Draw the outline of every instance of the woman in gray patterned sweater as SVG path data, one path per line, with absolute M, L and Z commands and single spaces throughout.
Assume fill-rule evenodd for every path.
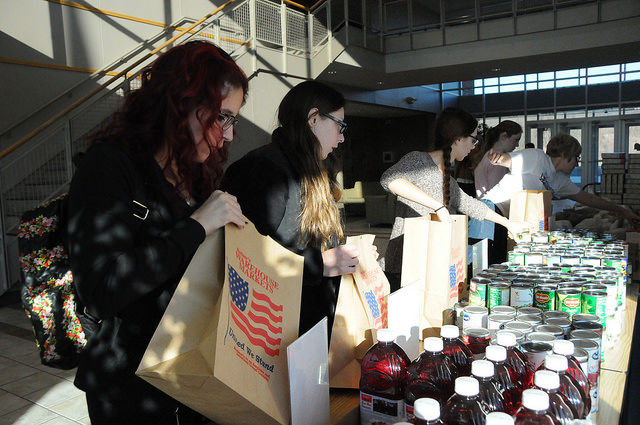
M 399 287 L 402 262 L 404 218 L 424 216 L 435 212 L 441 221 L 450 221 L 449 214 L 458 213 L 468 215 L 471 219 L 492 221 L 506 227 L 512 233 L 518 233 L 524 228 L 524 224 L 511 222 L 491 209 L 487 204 L 471 197 L 462 191 L 451 175 L 451 162 L 463 160 L 474 148 L 478 142 L 477 133 L 478 121 L 467 112 L 456 108 L 447 108 L 438 115 L 435 125 L 435 142 L 432 152 L 415 151 L 408 153 L 397 163 L 384 172 L 381 178 L 381 184 L 386 190 L 398 195 L 395 220 L 385 258 L 385 271 L 389 277 L 393 290 Z

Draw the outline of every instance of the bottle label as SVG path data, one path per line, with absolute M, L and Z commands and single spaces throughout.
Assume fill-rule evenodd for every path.
M 400 421 L 404 420 L 404 400 L 393 400 L 361 392 L 360 393 L 360 424 L 363 425 L 392 425 Z

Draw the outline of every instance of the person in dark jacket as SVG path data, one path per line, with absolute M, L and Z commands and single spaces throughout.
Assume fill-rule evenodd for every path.
M 330 332 L 335 312 L 340 275 L 355 272 L 359 253 L 353 245 L 339 245 L 344 237 L 339 212 L 332 190 L 332 178 L 327 158 L 344 140 L 344 131 L 348 125 L 344 122 L 344 98 L 339 92 L 319 82 L 307 81 L 294 86 L 283 99 L 279 107 L 278 118 L 280 125 L 273 133 L 271 143 L 250 152 L 227 169 L 222 184 L 223 189 L 236 196 L 245 216 L 254 223 L 260 233 L 270 236 L 290 250 L 304 256 L 302 299 L 299 332 L 303 333 L 324 317 L 328 316 Z
M 86 392 L 89 414 L 92 424 L 175 424 L 181 410 L 189 410 L 136 376 L 135 371 L 184 271 L 193 255 L 206 236 L 229 222 L 244 227 L 244 218 L 235 197 L 218 190 L 229 142 L 233 139 L 233 127 L 248 90 L 248 79 L 228 55 L 212 44 L 198 41 L 174 47 L 158 58 L 142 75 L 142 86 L 127 95 L 122 109 L 114 114 L 105 128 L 94 135 L 93 144 L 80 163 L 71 184 L 69 198 L 68 244 L 74 279 L 79 297 L 90 313 L 101 320 L 100 329 L 89 341 L 81 357 L 74 385 Z

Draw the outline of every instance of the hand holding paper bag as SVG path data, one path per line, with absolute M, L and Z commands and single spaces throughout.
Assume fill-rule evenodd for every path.
M 286 358 L 286 347 L 297 338 L 302 283 L 303 257 L 294 254 L 271 239 L 258 233 L 250 221 L 243 230 L 230 225 L 208 237 L 195 254 L 182 279 L 147 349 L 137 372 L 139 376 L 181 402 L 220 424 L 288 424 L 290 419 L 289 392 Z

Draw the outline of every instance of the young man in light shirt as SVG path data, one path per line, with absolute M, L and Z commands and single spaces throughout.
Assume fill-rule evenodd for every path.
M 553 199 L 569 199 L 594 208 L 611 211 L 620 216 L 629 220 L 640 220 L 640 216 L 629 209 L 582 190 L 571 181 L 569 177 L 578 162 L 582 149 L 580 143 L 572 136 L 565 134 L 560 134 L 555 136 L 548 142 L 546 155 L 541 149 L 527 149 L 509 153 L 490 152 L 489 159 L 493 165 L 507 167 L 510 171 L 500 181 L 497 185 L 484 195 L 483 199 L 491 200 L 505 216 L 509 216 L 509 205 L 513 193 L 522 190 L 551 190 Z

